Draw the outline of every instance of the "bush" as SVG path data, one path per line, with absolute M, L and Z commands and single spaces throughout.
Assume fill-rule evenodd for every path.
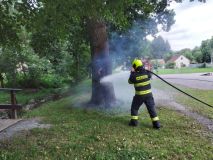
M 47 74 L 42 74 L 42 75 L 36 78 L 32 77 L 29 75 L 24 76 L 23 74 L 19 74 L 17 77 L 16 87 L 27 88 L 57 88 L 62 86 L 64 82 L 63 83 L 64 78 L 60 77 L 60 76 L 53 73 L 45 73 Z M 9 81 L 7 84 L 7 85 L 12 86 L 11 82 Z
M 40 80 L 40 79 L 35 78 L 33 79 L 29 77 L 19 77 L 16 85 L 18 86 L 16 87 L 27 88 L 39 88 Z
M 54 74 L 47 74 L 42 77 L 40 82 L 40 86 L 46 88 L 57 88 L 62 86 L 63 84 L 63 78 L 61 76 Z
M 168 62 L 165 67 L 170 69 L 174 69 L 175 67 L 175 63 L 173 62 Z

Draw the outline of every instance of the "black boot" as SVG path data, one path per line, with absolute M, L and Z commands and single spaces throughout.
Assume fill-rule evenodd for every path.
M 156 129 L 160 129 L 161 126 L 159 121 L 154 121 L 152 122 L 153 124 L 153 128 Z
M 129 126 L 134 126 L 134 127 L 138 125 L 138 120 L 132 119 L 131 119 L 129 123 Z

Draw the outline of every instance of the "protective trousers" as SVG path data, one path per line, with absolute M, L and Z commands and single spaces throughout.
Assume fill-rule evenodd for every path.
M 157 114 L 155 108 L 155 104 L 152 94 L 147 94 L 149 95 L 142 95 L 144 96 L 136 95 L 134 96 L 131 107 L 131 116 L 134 117 L 134 116 L 137 117 L 138 115 L 138 111 L 140 107 L 144 102 L 146 106 L 149 114 L 153 122 L 153 120 L 155 121 L 156 116 L 157 118 Z

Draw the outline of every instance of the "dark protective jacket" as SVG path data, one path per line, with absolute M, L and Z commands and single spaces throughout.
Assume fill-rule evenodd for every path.
M 135 95 L 141 95 L 141 96 L 150 94 L 151 96 L 151 86 L 150 82 L 151 74 L 150 72 L 141 67 L 139 67 L 135 72 L 131 72 L 128 82 L 130 83 L 128 84 L 134 84 L 135 90 Z

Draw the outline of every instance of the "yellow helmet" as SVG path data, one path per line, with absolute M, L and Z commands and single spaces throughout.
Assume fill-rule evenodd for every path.
M 138 59 L 134 59 L 132 63 L 133 68 L 137 69 L 138 67 L 142 67 L 143 65 L 142 61 Z

